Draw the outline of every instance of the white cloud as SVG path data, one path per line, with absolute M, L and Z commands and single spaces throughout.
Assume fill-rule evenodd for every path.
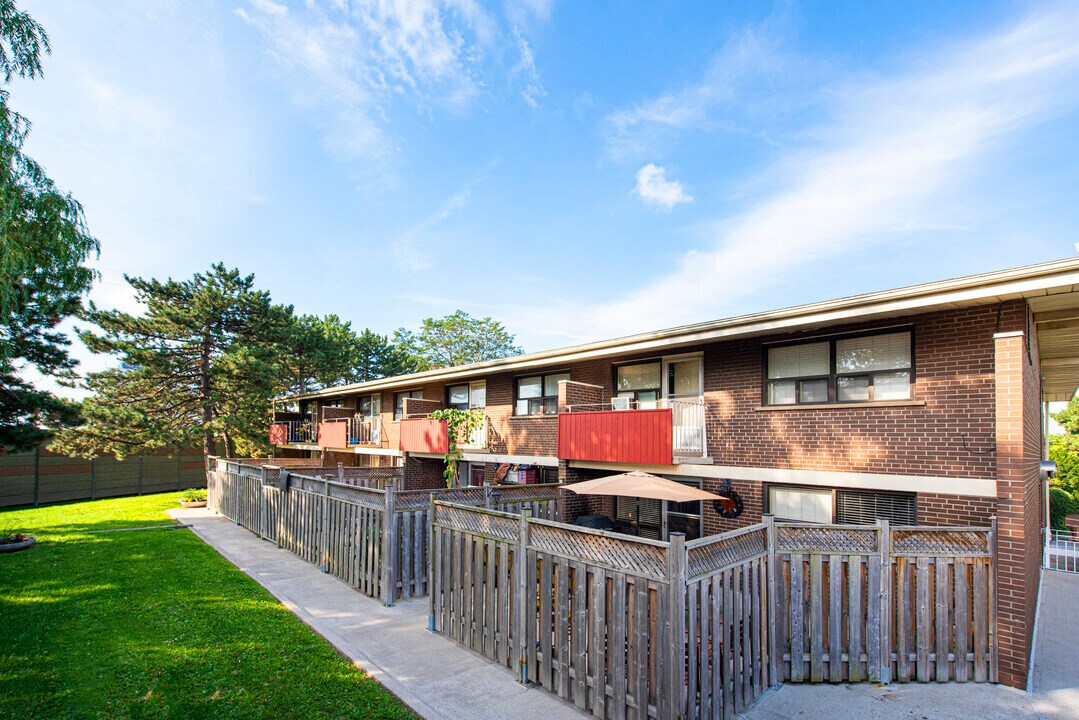
M 514 24 L 512 31 L 520 57 L 518 64 L 514 69 L 515 74 L 520 73 L 524 75 L 525 86 L 521 93 L 522 97 L 528 105 L 534 109 L 539 108 L 539 100 L 547 96 L 547 92 L 543 85 L 542 80 L 537 69 L 531 48 L 518 27 Z
M 666 179 L 666 169 L 650 163 L 638 170 L 636 177 L 637 182 L 633 191 L 647 204 L 655 207 L 665 212 L 670 212 L 675 206 L 679 204 L 692 202 L 694 198 L 686 193 L 680 181 Z
M 399 269 L 412 272 L 418 272 L 429 269 L 433 264 L 432 259 L 424 246 L 430 235 L 459 209 L 466 205 L 471 196 L 471 183 L 450 196 L 438 210 L 406 230 L 391 241 L 390 248 L 394 262 Z

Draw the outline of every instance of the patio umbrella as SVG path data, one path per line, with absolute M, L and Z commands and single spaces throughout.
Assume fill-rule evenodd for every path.
M 637 470 L 629 472 L 566 485 L 567 489 L 578 494 L 632 497 L 681 502 L 721 499 L 721 496 Z

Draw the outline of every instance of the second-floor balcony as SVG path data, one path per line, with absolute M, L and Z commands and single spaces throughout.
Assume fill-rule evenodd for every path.
M 439 420 L 426 415 L 404 418 L 400 425 L 400 449 L 405 452 L 413 452 L 439 454 L 445 454 L 449 450 L 448 423 L 444 420 Z M 487 418 L 485 414 L 479 426 L 459 442 L 459 448 L 467 450 L 486 450 L 488 445 L 487 434 Z
M 314 423 L 308 420 L 277 420 L 270 425 L 269 434 L 270 444 L 275 446 L 292 445 L 312 445 L 316 443 L 317 433 Z
M 702 458 L 707 456 L 705 406 L 700 399 L 664 399 L 640 404 L 626 397 L 615 397 L 605 403 L 568 406 L 558 419 L 558 454 L 561 459 L 651 465 L 671 465 L 684 458 Z
M 318 436 L 318 445 L 323 448 L 345 449 L 356 446 L 378 446 L 382 444 L 383 434 L 381 418 L 377 417 L 354 416 L 348 417 L 325 419 L 319 423 Z

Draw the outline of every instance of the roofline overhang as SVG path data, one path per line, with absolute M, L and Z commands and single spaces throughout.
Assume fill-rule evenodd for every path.
M 275 401 L 303 400 L 400 388 L 404 389 L 436 381 L 462 380 L 496 372 L 512 372 L 615 355 L 639 353 L 764 334 L 792 333 L 804 329 L 890 316 L 966 306 L 998 303 L 1007 300 L 1041 296 L 1079 290 L 1079 257 L 865 294 L 666 329 L 460 366 L 432 370 L 323 389 L 307 393 L 276 397 Z

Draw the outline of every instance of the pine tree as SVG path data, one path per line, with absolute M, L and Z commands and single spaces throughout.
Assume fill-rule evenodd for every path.
M 46 438 L 51 430 L 73 423 L 78 417 L 78 407 L 32 385 L 23 376 L 28 369 L 64 382 L 73 382 L 76 363 L 68 354 L 69 341 L 59 329 L 60 322 L 82 309 L 82 299 L 97 275 L 83 264 L 100 250 L 97 240 L 88 232 L 81 205 L 68 194 L 61 191 L 34 160 L 22 152 L 30 126 L 28 120 L 10 107 L 7 85 L 15 77 L 34 79 L 42 74 L 41 56 L 50 52 L 49 40 L 42 27 L 11 0 L 0 0 L 0 71 L 5 87 L 0 88 L 0 452 L 33 448 Z
M 53 446 L 61 451 L 90 457 L 110 452 L 118 457 L 201 442 L 205 454 L 218 454 L 218 439 L 225 454 L 250 453 L 265 449 L 269 402 L 278 379 L 277 357 L 292 322 L 292 308 L 273 305 L 267 292 L 254 290 L 254 277 L 216 263 L 208 272 L 184 281 L 126 278 L 146 310 L 142 316 L 92 307 L 86 316 L 100 331 L 85 330 L 79 336 L 93 352 L 111 354 L 121 362 L 120 368 L 90 374 L 86 386 L 94 394 L 83 402 L 84 425 L 60 434 Z
M 310 315 L 302 315 L 294 318 L 288 328 L 279 357 L 283 384 L 279 389 L 281 394 L 303 393 L 357 380 L 357 369 L 362 363 L 361 340 L 351 328 L 350 323 L 341 321 L 337 315 L 329 315 L 323 318 Z

